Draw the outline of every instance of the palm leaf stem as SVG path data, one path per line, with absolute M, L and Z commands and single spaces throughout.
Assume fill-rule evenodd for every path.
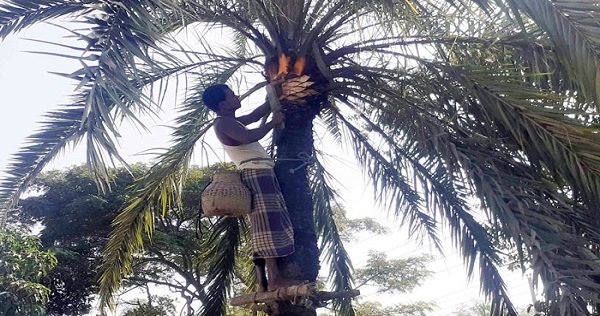
M 345 249 L 336 224 L 333 217 L 333 212 L 332 204 L 335 200 L 336 193 L 328 183 L 326 178 L 328 175 L 325 169 L 318 159 L 315 163 L 315 169 L 310 182 L 313 199 L 315 206 L 315 226 L 321 240 L 320 250 L 325 253 L 324 260 L 329 263 L 329 273 L 328 280 L 333 282 L 333 291 L 344 291 L 352 289 L 352 266 L 351 261 Z M 355 314 L 351 304 L 351 300 L 345 299 L 344 300 L 334 301 L 333 305 L 335 310 L 343 315 L 351 316 Z
M 597 107 L 600 103 L 600 87 L 597 83 L 600 79 L 600 59 L 597 48 L 600 42 L 597 38 L 600 30 L 597 25 L 597 21 L 600 16 L 599 12 L 595 9 L 598 4 L 593 1 L 561 1 L 535 0 L 526 2 L 509 0 L 509 2 L 527 14 L 549 34 L 561 56 L 569 68 L 573 80 L 588 99 L 595 102 Z
M 205 11 L 206 7 L 199 6 L 197 7 L 199 11 L 204 11 L 204 14 L 200 14 L 199 16 L 201 20 L 213 21 L 228 26 L 242 34 L 254 43 L 264 52 L 272 51 L 272 45 L 260 31 L 253 26 L 251 22 L 241 16 L 241 15 L 227 7 L 219 1 L 210 0 L 209 2 L 211 3 L 221 10 L 223 10 L 223 13 L 217 12 Z M 233 21 L 229 19 L 233 17 Z M 250 29 L 250 33 L 246 31 Z
M 337 116 L 349 133 L 354 149 L 357 158 L 373 180 L 376 198 L 383 203 L 383 198 L 380 193 L 389 200 L 389 206 L 394 208 L 396 217 L 402 214 L 401 220 L 402 224 L 407 223 L 411 234 L 417 233 L 422 228 L 435 245 L 439 243 L 434 220 L 426 214 L 420 211 L 420 204 L 421 200 L 418 194 L 407 182 L 401 174 L 397 172 L 395 166 L 391 163 L 376 149 L 371 144 L 355 125 L 351 123 L 338 113 Z
M 36 23 L 75 13 L 87 14 L 93 10 L 88 6 L 96 1 L 90 0 L 78 0 L 74 1 L 62 0 L 5 0 L 0 6 L 0 40 L 5 39 L 8 35 L 16 33 Z
M 257 16 L 259 20 L 266 29 L 269 34 L 271 38 L 275 43 L 276 52 L 278 55 L 284 53 L 284 46 L 285 48 L 284 40 L 282 36 L 282 32 L 278 31 L 278 27 L 276 22 L 273 19 L 275 16 L 265 5 L 264 1 L 260 0 L 254 0 L 261 12 L 258 13 Z
M 202 307 L 200 314 L 204 316 L 220 315 L 226 310 L 226 298 L 231 286 L 234 275 L 235 259 L 241 238 L 240 225 L 237 218 L 222 218 L 216 224 L 212 233 L 207 242 L 210 248 L 205 255 L 205 258 L 210 258 L 207 279 L 210 282 L 206 288 L 207 301 Z

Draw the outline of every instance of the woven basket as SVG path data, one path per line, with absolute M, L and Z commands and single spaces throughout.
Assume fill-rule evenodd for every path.
M 227 170 L 219 170 L 213 176 L 211 182 L 201 194 L 201 204 L 203 212 L 206 216 L 223 216 L 240 217 L 249 213 L 251 209 L 251 202 L 252 198 L 251 193 L 247 187 L 242 183 L 239 171 Z

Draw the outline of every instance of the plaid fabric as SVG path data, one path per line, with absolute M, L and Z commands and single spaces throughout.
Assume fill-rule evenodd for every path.
M 252 236 L 251 243 L 254 258 L 268 258 L 288 256 L 294 252 L 294 248 L 293 229 L 282 194 L 274 173 L 273 169 L 241 169 L 241 176 L 242 180 L 252 193 L 252 209 L 249 215 Z

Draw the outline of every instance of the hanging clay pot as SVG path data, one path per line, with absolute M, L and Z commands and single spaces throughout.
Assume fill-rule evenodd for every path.
M 223 216 L 240 217 L 250 213 L 252 197 L 250 190 L 242 183 L 239 171 L 229 170 L 220 170 L 215 172 L 210 183 L 201 194 L 201 204 L 203 212 L 206 216 Z

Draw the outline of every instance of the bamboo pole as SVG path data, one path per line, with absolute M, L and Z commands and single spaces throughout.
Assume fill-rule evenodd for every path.
M 278 301 L 286 301 L 293 300 L 298 297 L 312 297 L 318 301 L 325 301 L 334 299 L 349 298 L 360 295 L 360 290 L 353 290 L 337 292 L 316 291 L 316 288 L 314 283 L 305 284 L 297 285 L 284 288 L 280 288 L 276 290 L 267 292 L 259 292 L 238 296 L 231 299 L 230 305 L 235 306 L 241 306 L 262 303 L 270 303 Z

